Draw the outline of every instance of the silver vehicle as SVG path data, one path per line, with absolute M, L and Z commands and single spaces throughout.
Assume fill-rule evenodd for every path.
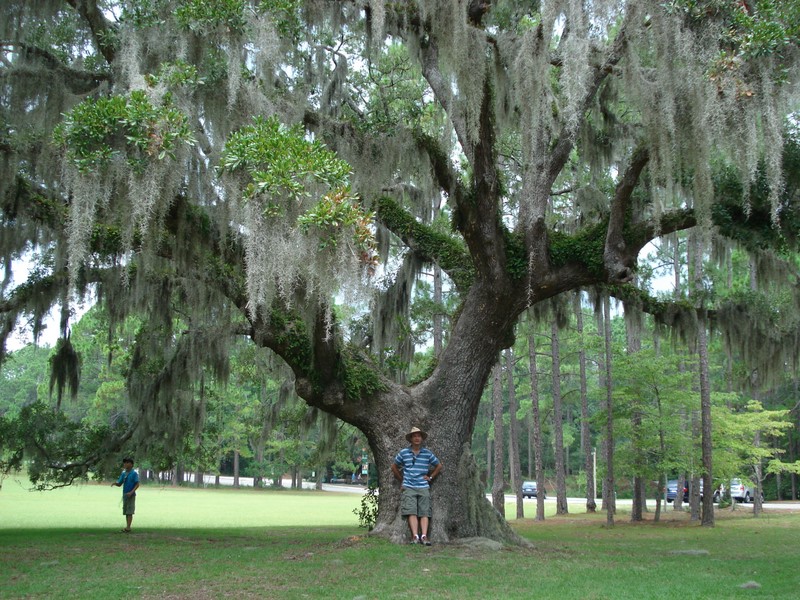
M 538 487 L 536 481 L 525 481 L 522 485 L 522 492 L 523 498 L 536 498 L 538 493 Z M 546 498 L 545 494 L 546 490 L 542 489 L 542 497 Z
M 753 501 L 754 495 L 754 491 L 749 481 L 738 479 L 732 479 L 730 483 L 730 492 L 731 500 L 733 501 L 749 503 Z M 763 493 L 762 495 L 762 503 L 763 501 Z

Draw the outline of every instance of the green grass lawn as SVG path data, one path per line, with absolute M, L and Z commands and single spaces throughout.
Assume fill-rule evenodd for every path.
M 685 514 L 668 512 L 661 523 L 628 524 L 628 514 L 618 513 L 616 528 L 605 528 L 605 514 L 553 517 L 540 524 L 528 519 L 512 522 L 516 530 L 535 545 L 533 549 L 512 548 L 490 551 L 451 545 L 399 546 L 365 536 L 353 512 L 361 496 L 342 493 L 174 488 L 145 485 L 139 494 L 133 534 L 122 534 L 121 489 L 98 485 L 82 485 L 46 493 L 28 492 L 23 484 L 6 478 L 0 491 L 0 598 L 331 598 L 354 599 L 434 598 L 641 599 L 674 598 L 795 598 L 800 590 L 800 515 L 769 513 L 755 520 L 748 511 L 719 511 L 716 528 L 703 528 L 689 522 Z

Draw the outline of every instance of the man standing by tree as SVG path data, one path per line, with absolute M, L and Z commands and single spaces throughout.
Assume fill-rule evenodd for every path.
M 406 438 L 411 445 L 399 451 L 391 467 L 394 477 L 402 483 L 401 513 L 403 517 L 407 519 L 412 538 L 411 543 L 430 546 L 431 542 L 427 536 L 429 521 L 432 515 L 430 493 L 430 484 L 441 471 L 442 465 L 438 458 L 427 448 L 422 448 L 422 443 L 427 437 L 427 433 L 413 426 Z
M 130 458 L 123 458 L 123 465 L 124 468 L 117 482 L 112 484 L 112 486 L 123 487 L 123 513 L 126 518 L 126 527 L 121 531 L 128 534 L 131 530 L 131 525 L 135 509 L 135 505 L 136 491 L 140 486 L 138 473 L 133 470 L 134 460 Z

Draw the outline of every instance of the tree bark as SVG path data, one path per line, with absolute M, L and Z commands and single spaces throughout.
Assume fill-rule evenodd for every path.
M 514 364 L 513 347 L 505 350 L 506 362 L 506 369 L 509 403 L 509 468 L 511 485 L 516 497 L 516 519 L 524 519 L 524 505 L 522 493 L 521 469 L 519 445 L 519 425 L 517 419 L 518 402 L 516 397 L 514 379 Z
M 529 367 L 531 386 L 532 414 L 532 432 L 535 461 L 535 475 L 538 487 L 537 496 L 536 521 L 545 521 L 544 506 L 544 498 L 546 493 L 542 455 L 543 448 L 539 399 L 535 332 L 533 328 L 533 321 L 530 322 L 531 330 L 528 336 L 529 360 Z
M 698 319 L 697 332 L 698 370 L 699 375 L 701 432 L 701 451 L 703 488 L 701 525 L 711 527 L 715 525 L 713 498 L 714 487 L 713 479 L 712 440 L 711 392 L 709 377 L 709 363 L 707 329 L 707 313 L 703 296 L 703 267 L 702 256 L 698 240 L 696 244 L 697 250 L 695 254 L 695 290 L 697 294 L 697 315 Z
M 590 431 L 586 369 L 586 354 L 584 340 L 583 316 L 580 291 L 574 294 L 574 310 L 576 318 L 576 328 L 579 339 L 579 352 L 578 356 L 579 366 L 581 409 L 581 451 L 584 461 L 584 470 L 586 478 L 586 511 L 593 514 L 596 510 L 596 485 L 594 477 L 594 465 Z
M 753 500 L 753 515 L 756 517 L 760 516 L 763 507 L 761 500 L 763 479 L 761 459 L 759 458 L 754 466 L 754 480 L 755 485 L 753 490 L 754 494 Z M 754 445 L 756 448 L 760 448 L 762 442 L 761 437 L 761 431 L 757 431 L 754 440 Z
M 699 480 L 700 476 L 697 471 L 696 461 L 693 461 L 691 475 L 689 481 L 689 498 L 690 520 L 697 521 L 701 520 L 700 507 Z M 695 456 L 698 443 L 702 446 L 701 421 L 699 411 L 693 410 L 691 416 L 692 444 Z
M 433 327 L 433 340 L 434 356 L 438 358 L 441 354 L 443 347 L 443 309 L 444 311 L 442 288 L 442 272 L 441 268 L 438 264 L 434 264 L 433 272 L 434 294 L 433 298 L 434 302 Z
M 492 492 L 492 504 L 499 514 L 505 517 L 505 511 L 504 450 L 503 400 L 502 389 L 502 367 L 499 360 L 493 370 L 492 396 L 494 437 L 494 466 Z
M 642 399 L 637 396 L 632 400 L 631 415 L 631 443 L 633 455 L 634 481 L 632 499 L 631 522 L 639 522 L 643 520 L 645 495 L 644 480 L 645 465 L 643 460 L 641 439 L 642 435 L 642 412 L 641 405 Z M 641 314 L 636 306 L 627 301 L 624 305 L 624 318 L 626 329 L 627 352 L 629 356 L 634 355 L 641 350 Z
M 556 515 L 568 514 L 568 506 L 566 492 L 566 486 L 564 456 L 562 404 L 560 381 L 560 352 L 558 327 L 554 318 L 551 324 L 552 391 L 553 399 L 553 420 L 556 484 Z
M 607 514 L 607 527 L 614 527 L 614 517 L 616 510 L 616 501 L 614 467 L 614 438 L 613 415 L 613 392 L 611 368 L 612 360 L 612 337 L 609 296 L 605 293 L 602 298 L 603 312 L 605 361 L 605 389 L 606 393 L 605 404 L 606 415 L 605 440 L 606 477 L 604 487 L 604 504 Z

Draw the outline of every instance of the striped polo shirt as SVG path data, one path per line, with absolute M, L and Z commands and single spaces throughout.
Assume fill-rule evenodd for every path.
M 407 488 L 422 489 L 429 487 L 428 481 L 423 478 L 426 475 L 441 461 L 426 447 L 422 447 L 416 456 L 410 447 L 406 447 L 399 451 L 395 458 L 394 463 L 403 471 L 403 480 L 402 485 Z

